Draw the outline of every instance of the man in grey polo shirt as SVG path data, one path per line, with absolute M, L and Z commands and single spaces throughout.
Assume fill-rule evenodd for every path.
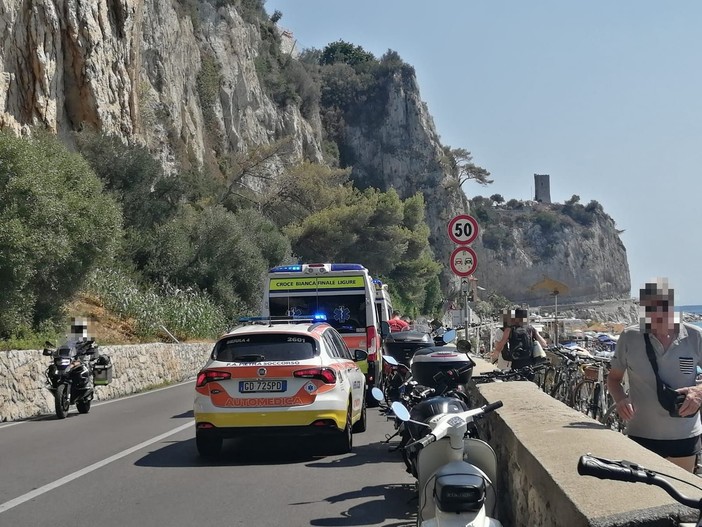
M 702 451 L 700 436 L 702 432 L 699 411 L 702 400 L 702 387 L 696 387 L 696 365 L 702 365 L 702 328 L 676 320 L 674 309 L 674 292 L 665 278 L 658 278 L 645 284 L 640 291 L 641 320 L 639 325 L 627 328 L 619 337 L 607 381 L 607 386 L 617 405 L 617 410 L 621 418 L 627 421 L 626 433 L 634 441 L 692 472 L 695 467 L 696 455 Z M 660 380 L 685 397 L 677 412 L 680 417 L 672 417 L 659 400 L 656 377 L 646 349 L 645 333 L 647 334 L 655 356 Z M 625 373 L 629 376 L 629 395 L 625 393 L 621 383 Z

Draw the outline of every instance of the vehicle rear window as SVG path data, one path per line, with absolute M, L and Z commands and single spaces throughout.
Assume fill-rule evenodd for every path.
M 251 362 L 274 361 L 304 360 L 313 358 L 318 355 L 318 349 L 316 341 L 312 338 L 301 335 L 279 334 L 267 334 L 263 335 L 250 335 L 234 336 L 222 339 L 216 345 L 212 355 L 213 359 L 225 362 Z
M 328 323 L 341 333 L 348 333 L 365 332 L 366 324 L 366 303 L 364 294 L 349 294 L 323 295 L 290 296 L 271 296 L 269 300 L 270 312 L 271 316 L 286 316 L 292 318 L 312 317 L 316 315 L 323 315 Z

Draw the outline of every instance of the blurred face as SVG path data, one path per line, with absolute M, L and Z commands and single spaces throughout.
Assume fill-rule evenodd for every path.
M 667 325 L 674 317 L 674 313 L 672 296 L 664 295 L 652 295 L 644 298 L 640 303 L 640 307 L 641 317 L 646 326 L 653 327 Z

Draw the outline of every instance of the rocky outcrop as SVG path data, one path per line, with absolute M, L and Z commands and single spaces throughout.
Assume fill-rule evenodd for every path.
M 425 199 L 427 215 L 426 219 L 431 231 L 430 242 L 438 261 L 445 265 L 444 284 L 454 291 L 459 290 L 460 280 L 448 271 L 450 254 L 454 246 L 447 236 L 447 225 L 451 218 L 468 210 L 468 204 L 464 194 L 451 185 L 453 179 L 441 161 L 443 155 L 442 146 L 433 121 L 425 103 L 421 99 L 414 72 L 409 68 L 403 68 L 392 76 L 384 87 L 387 102 L 384 115 L 380 117 L 373 113 L 356 116 L 355 123 L 346 125 L 340 149 L 344 163 L 353 167 L 352 178 L 359 187 L 375 187 L 385 191 L 393 187 L 403 199 L 421 191 Z
M 587 226 L 574 221 L 560 211 L 561 205 L 525 204 L 516 210 L 496 206 L 490 213 L 490 218 L 481 227 L 481 234 L 474 244 L 479 263 L 475 276 L 486 290 L 496 292 L 514 301 L 540 305 L 552 304 L 555 300 L 551 290 L 531 287 L 547 278 L 565 284 L 569 290 L 559 292 L 558 302 L 562 304 L 586 301 L 621 298 L 629 298 L 631 284 L 626 251 L 613 220 L 599 208 L 590 214 Z
M 322 127 L 318 110 L 308 111 L 306 120 L 296 104 L 282 105 L 273 101 L 259 78 L 262 45 L 273 45 L 264 37 L 270 25 L 246 22 L 233 6 L 215 7 L 223 2 L 188 0 L 0 0 L 0 127 L 27 134 L 33 126 L 45 127 L 69 139 L 71 132 L 88 127 L 146 144 L 170 174 L 183 162 L 223 171 L 236 164 L 235 155 L 286 138 L 290 143 L 266 161 L 270 175 L 276 175 L 285 166 L 304 159 L 322 163 Z M 353 167 L 352 178 L 359 187 L 395 188 L 403 199 L 421 191 L 425 198 L 431 245 L 437 260 L 445 265 L 442 283 L 449 298 L 457 296 L 460 280 L 449 271 L 449 255 L 454 247 L 445 230 L 451 217 L 470 210 L 467 200 L 443 161 L 444 153 L 432 119 L 421 97 L 413 69 L 402 63 L 373 94 L 376 99 L 345 121 L 337 139 L 342 165 Z M 526 289 L 545 275 L 570 285 L 572 298 L 590 299 L 628 294 L 629 280 L 625 250 L 610 220 L 600 219 L 590 230 L 568 225 L 556 237 L 537 224 L 507 226 L 512 243 L 506 248 L 482 243 L 483 237 L 474 244 L 479 256 L 477 276 L 481 284 L 516 300 L 536 300 L 539 294 Z M 253 188 L 265 184 L 262 179 L 244 181 Z
M 216 7 L 203 1 L 187 15 L 180 3 L 169 0 L 96 0 L 89 2 L 74 0 L 0 0 L 0 127 L 26 133 L 33 126 L 41 126 L 66 136 L 68 132 L 88 127 L 116 135 L 126 140 L 145 142 L 168 170 L 185 151 L 200 165 L 215 149 L 220 157 L 287 137 L 292 140 L 280 163 L 303 159 L 321 161 L 319 130 L 302 118 L 298 108 L 292 105 L 281 109 L 268 98 L 261 86 L 255 68 L 261 37 L 257 27 L 244 22 L 233 7 Z M 202 67 L 211 68 L 207 96 L 203 96 Z

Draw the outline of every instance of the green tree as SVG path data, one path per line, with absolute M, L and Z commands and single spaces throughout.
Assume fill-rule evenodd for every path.
M 146 276 L 155 282 L 164 281 L 182 286 L 194 285 L 212 295 L 230 315 L 242 302 L 252 308 L 257 307 L 260 300 L 262 279 L 268 269 L 289 257 L 290 251 L 288 242 L 271 222 L 265 219 L 255 209 L 246 209 L 234 213 L 219 205 L 207 207 L 201 210 L 185 205 L 173 219 L 156 227 L 140 248 L 139 261 Z
M 489 179 L 490 172 L 474 163 L 471 153 L 467 150 L 463 148 L 452 148 L 448 146 L 443 146 L 443 157 L 441 162 L 444 167 L 452 177 L 454 186 L 458 188 L 462 188 L 463 184 L 470 180 L 474 180 L 482 185 L 492 184 L 493 180 Z
M 125 227 L 141 229 L 166 220 L 176 212 L 178 203 L 185 198 L 194 181 L 187 177 L 166 177 L 160 164 L 144 146 L 125 143 L 117 136 L 86 131 L 74 135 L 76 147 L 102 181 L 105 189 L 111 192 L 121 205 L 124 216 Z
M 490 198 L 491 200 L 496 203 L 499 204 L 503 203 L 505 201 L 504 197 L 500 194 L 494 194 L 490 196 Z
M 91 269 L 100 263 L 110 259 L 121 236 L 121 216 L 119 207 L 112 198 L 104 194 L 101 182 L 81 156 L 68 150 L 54 137 L 40 133 L 31 138 L 17 138 L 6 132 L 0 132 L 0 337 L 9 337 L 21 327 L 37 326 L 42 322 L 60 314 L 60 309 L 81 286 Z
M 417 312 L 423 307 L 427 296 L 427 284 L 438 275 L 441 267 L 433 258 L 428 244 L 429 230 L 424 218 L 425 210 L 423 197 L 420 193 L 402 202 L 394 189 L 384 193 L 374 189 L 367 189 L 363 192 L 355 190 L 344 203 L 330 206 L 310 215 L 302 221 L 290 225 L 284 229 L 291 239 L 294 254 L 306 261 L 358 262 L 366 266 L 373 276 L 383 277 L 390 283 L 394 298 L 398 298 L 405 312 Z
M 307 162 L 303 162 L 288 169 L 276 179 L 260 199 L 260 208 L 263 214 L 280 227 L 296 222 L 300 222 L 310 215 L 320 211 L 325 208 L 340 205 L 347 202 L 354 190 L 349 181 L 350 169 L 336 169 L 323 165 Z
M 342 40 L 339 40 L 326 46 L 322 52 L 320 59 L 320 64 L 327 65 L 338 63 L 344 63 L 354 67 L 365 62 L 376 61 L 373 54 L 364 50 L 361 46 L 351 44 Z

